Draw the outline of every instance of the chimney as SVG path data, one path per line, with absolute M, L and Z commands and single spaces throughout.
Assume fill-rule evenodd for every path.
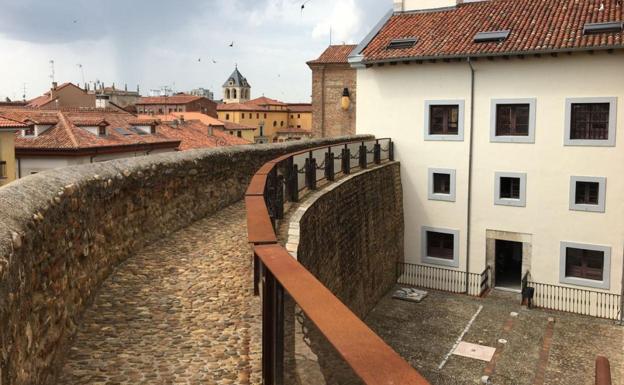
M 394 12 L 403 12 L 418 11 L 453 7 L 459 4 L 463 3 L 463 0 L 393 0 L 394 8 Z
M 213 136 L 214 134 L 214 129 L 212 125 L 208 125 L 208 136 Z
M 179 117 L 181 125 L 182 123 L 183 125 L 185 121 L 184 116 L 185 115 L 180 115 Z
M 52 90 L 56 90 L 58 86 L 58 84 L 55 80 L 53 83 L 52 81 Z

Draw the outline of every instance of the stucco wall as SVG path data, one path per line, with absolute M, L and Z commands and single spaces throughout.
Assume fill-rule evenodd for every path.
M 26 177 L 0 189 L 0 384 L 5 385 L 27 385 L 52 384 L 68 344 L 68 340 L 74 333 L 82 312 L 92 299 L 98 287 L 116 265 L 145 245 L 224 207 L 241 199 L 254 172 L 265 162 L 282 154 L 313 146 L 329 144 L 331 139 L 283 144 L 232 147 L 171 153 L 57 169 Z
M 568 56 L 516 59 L 479 60 L 475 62 L 474 143 L 470 270 L 477 273 L 482 271 L 486 262 L 486 230 L 504 231 L 532 235 L 531 273 L 535 281 L 559 284 L 560 242 L 565 241 L 611 246 L 610 292 L 620 293 L 624 242 L 624 200 L 619 198 L 624 192 L 624 179 L 620 176 L 624 159 L 624 73 L 622 69 L 624 52 L 609 54 L 601 52 L 594 54 L 580 53 Z M 358 70 L 358 132 L 369 132 L 379 136 L 391 136 L 395 142 L 397 159 L 401 162 L 403 183 L 406 232 L 405 253 L 407 262 L 421 263 L 421 225 L 460 230 L 460 269 L 465 269 L 469 132 L 470 128 L 470 71 L 467 63 L 432 63 L 377 67 Z M 616 147 L 573 147 L 564 145 L 565 99 L 569 97 L 618 97 Z M 490 143 L 491 100 L 500 98 L 536 98 L 536 126 L 535 143 Z M 465 138 L 462 142 L 424 141 L 424 122 L 425 100 L 443 100 L 460 99 L 465 101 Z M 570 176 L 598 176 L 607 178 L 606 213 L 569 211 Z M 525 208 L 494 205 L 494 172 L 527 172 L 527 199 Z M 456 202 L 431 201 L 427 198 L 428 168 L 455 168 L 457 175 Z
M 0 180 L 0 186 L 7 184 L 11 182 L 16 179 L 15 152 L 14 142 L 15 140 L 15 132 L 0 132 L 0 160 L 7 162 L 6 163 L 6 178 Z

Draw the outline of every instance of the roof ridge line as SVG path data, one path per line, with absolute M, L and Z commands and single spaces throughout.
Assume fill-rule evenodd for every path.
M 79 144 L 72 131 L 72 127 L 74 127 L 73 123 L 66 117 L 62 111 L 58 111 L 57 115 L 62 123 L 63 123 L 64 128 L 68 135 L 73 145 L 77 148 L 79 147 Z

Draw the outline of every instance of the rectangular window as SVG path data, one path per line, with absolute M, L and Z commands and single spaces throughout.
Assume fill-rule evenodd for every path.
M 433 173 L 433 190 L 434 194 L 450 194 L 451 190 L 451 175 L 444 173 Z
M 599 250 L 590 250 L 570 247 L 566 247 L 566 255 L 565 276 L 570 277 L 587 279 L 601 281 L 603 280 L 604 260 L 604 252 Z
M 500 198 L 507 199 L 520 199 L 520 195 L 521 179 L 514 177 L 500 177 Z
M 609 140 L 610 103 L 571 103 L 570 130 L 570 139 L 575 140 Z
M 443 233 L 431 231 L 427 231 L 426 234 L 427 252 L 427 256 L 433 258 L 438 258 L 442 259 L 453 260 L 454 256 L 454 234 Z
M 605 212 L 606 204 L 606 178 L 602 177 L 594 177 L 572 176 L 570 180 L 570 193 L 569 198 L 570 202 L 570 210 L 596 212 Z
M 496 109 L 496 136 L 529 136 L 529 126 L 530 104 L 497 104 Z
M 576 181 L 575 204 L 584 204 L 599 205 L 599 195 L 600 185 L 598 182 Z
M 429 130 L 429 135 L 458 135 L 459 131 L 459 105 L 430 105 Z
M 6 179 L 7 177 L 7 166 L 6 161 L 2 161 L 4 160 L 0 161 L 0 179 Z
M 24 136 L 35 136 L 35 130 L 34 126 L 31 126 L 24 130 Z
M 256 119 L 259 119 L 259 113 L 256 114 Z
M 101 136 L 106 136 L 106 127 L 104 126 L 99 126 L 98 129 L 98 135 Z

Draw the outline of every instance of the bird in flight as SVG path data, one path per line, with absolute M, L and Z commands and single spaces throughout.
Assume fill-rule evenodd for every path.
M 212 59 L 213 64 L 216 64 L 218 62 L 216 60 Z
M 301 14 L 305 8 L 305 5 L 310 1 L 312 0 L 307 0 L 303 2 L 301 6 Z
M 198 58 L 198 62 L 201 62 L 201 58 Z
M 232 41 L 229 46 L 229 47 L 233 47 L 234 46 L 234 42 Z
M 73 20 L 73 22 L 75 25 L 78 21 L 79 20 Z

